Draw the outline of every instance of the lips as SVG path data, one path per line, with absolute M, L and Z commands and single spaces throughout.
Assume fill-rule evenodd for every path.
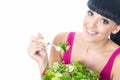
M 87 29 L 87 33 L 93 35 L 99 34 L 97 32 L 89 30 L 90 29 Z

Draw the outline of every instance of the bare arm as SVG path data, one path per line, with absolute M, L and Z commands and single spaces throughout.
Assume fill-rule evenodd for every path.
M 40 69 L 40 73 L 42 73 L 47 66 L 49 66 L 53 65 L 54 62 L 60 62 L 58 63 L 62 62 L 62 55 L 60 55 L 64 52 L 59 51 L 59 52 L 54 49 L 56 48 L 52 47 L 51 48 L 50 57 L 48 61 L 47 51 L 44 43 L 38 41 L 38 39 L 43 39 L 43 37 L 39 34 L 38 33 L 38 37 L 32 37 L 31 40 L 30 44 L 27 51 L 28 51 L 28 53 L 38 64 Z M 57 45 L 60 43 L 58 42 L 66 41 L 67 33 L 61 33 L 57 35 L 56 36 L 53 41 L 53 44 Z
M 113 68 L 113 73 L 112 80 L 119 80 L 120 78 L 120 55 L 116 58 Z
M 54 62 L 59 62 L 60 64 L 63 60 L 62 59 L 63 55 L 62 57 L 63 52 L 61 51 L 57 52 L 59 51 L 56 51 L 54 47 L 51 47 L 50 55 L 49 62 L 49 66 L 52 66 Z M 54 41 L 53 39 L 53 44 L 58 45 L 59 45 L 60 42 L 66 41 L 67 37 L 67 33 L 68 35 L 67 31 L 66 33 L 61 33 L 55 36 Z

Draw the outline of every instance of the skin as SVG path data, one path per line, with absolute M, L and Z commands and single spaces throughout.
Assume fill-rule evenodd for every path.
M 115 22 L 100 15 L 93 11 L 89 10 L 86 14 L 85 19 L 84 17 L 83 28 L 83 32 L 79 33 L 76 32 L 74 39 L 72 51 L 71 56 L 71 63 L 73 63 L 79 60 L 85 65 L 90 68 L 90 69 L 95 70 L 99 73 L 101 72 L 108 60 L 112 54 L 119 46 L 110 40 L 108 37 L 111 33 L 115 34 L 116 33 L 120 30 L 120 26 L 115 24 Z M 36 61 L 40 64 L 43 63 L 46 65 L 43 67 L 46 67 L 47 65 L 52 66 L 54 62 L 58 62 L 60 63 L 64 60 L 62 60 L 64 53 L 63 51 L 59 51 L 59 52 L 54 49 L 54 47 L 51 47 L 50 57 L 48 63 L 48 60 L 45 60 L 47 57 L 42 57 L 43 61 L 39 60 L 41 57 L 42 53 L 38 53 L 37 57 L 34 56 L 36 53 L 36 51 L 41 51 L 40 49 L 32 48 L 34 46 L 29 46 L 28 51 L 29 54 L 31 54 L 31 57 L 34 57 Z M 115 60 L 113 66 L 111 74 L 111 80 L 119 80 L 120 78 L 119 74 L 120 68 L 120 55 L 118 55 Z M 62 33 L 61 33 L 57 35 L 56 35 L 53 41 L 53 44 L 58 45 L 60 42 L 68 40 L 67 39 L 68 33 L 66 32 Z M 39 43 L 39 45 L 37 45 L 37 47 L 41 45 L 42 43 L 37 42 L 37 40 L 36 39 L 36 43 Z M 35 43 L 33 43 L 33 39 L 30 44 L 34 44 L 35 46 Z M 45 49 L 45 48 L 46 47 L 42 48 Z M 45 61 L 45 63 L 44 63 L 44 59 Z M 99 62 L 99 66 L 98 64 Z M 39 59 L 36 59 L 37 58 Z

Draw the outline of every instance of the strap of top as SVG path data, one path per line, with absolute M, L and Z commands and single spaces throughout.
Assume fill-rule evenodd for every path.
M 70 47 L 68 51 L 66 52 L 64 52 L 64 54 L 63 59 L 65 64 L 69 64 L 70 62 L 72 49 L 73 43 L 75 32 L 71 32 L 68 34 L 67 41 L 69 46 L 70 44 Z
M 111 56 L 107 63 L 101 72 L 100 75 L 101 76 L 99 80 L 110 80 L 110 76 L 112 68 L 114 61 L 118 54 L 120 54 L 120 48 L 118 48 Z

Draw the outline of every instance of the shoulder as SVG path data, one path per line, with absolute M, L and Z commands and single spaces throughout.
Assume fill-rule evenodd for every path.
M 68 34 L 71 32 L 61 32 L 63 33 L 59 33 L 54 37 L 53 42 L 54 44 L 58 45 L 58 43 L 62 42 L 67 40 Z M 79 33 L 75 32 L 75 35 Z
M 67 36 L 69 32 L 61 32 L 63 33 L 59 33 L 54 37 L 53 42 L 54 44 L 58 45 L 59 42 L 66 41 L 67 37 Z
M 58 45 L 59 42 L 62 42 L 67 40 L 68 34 L 71 32 L 63 32 L 58 34 L 54 37 L 53 42 L 54 44 Z M 81 36 L 82 33 L 78 32 L 75 32 L 75 34 L 77 37 L 76 38 Z

